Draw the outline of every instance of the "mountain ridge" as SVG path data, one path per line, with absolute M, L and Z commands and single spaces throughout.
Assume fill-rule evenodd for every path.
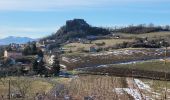
M 28 37 L 22 37 L 12 36 L 8 36 L 8 37 L 0 39 L 0 45 L 7 45 L 11 43 L 23 44 L 29 42 L 35 41 L 36 40 Z

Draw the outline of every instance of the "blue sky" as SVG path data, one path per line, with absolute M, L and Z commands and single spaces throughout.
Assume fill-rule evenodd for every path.
M 111 27 L 116 25 L 119 26 L 125 26 L 131 24 L 146 24 L 153 23 L 157 25 L 161 25 L 170 24 L 170 0 L 0 0 L 0 39 L 9 36 L 24 36 L 28 37 L 37 38 L 43 37 L 57 31 L 58 28 L 65 24 L 65 21 L 70 19 L 77 18 L 82 18 L 86 20 L 90 24 L 96 26 Z

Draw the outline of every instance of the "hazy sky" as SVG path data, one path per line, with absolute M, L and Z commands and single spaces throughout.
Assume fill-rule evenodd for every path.
M 66 20 L 77 18 L 82 18 L 86 20 L 89 24 L 97 26 L 112 26 L 116 25 L 121 26 L 132 24 L 145 24 L 152 23 L 160 25 L 170 24 L 170 0 L 0 0 L 0 38 L 11 36 L 25 36 L 29 37 L 36 38 L 42 37 L 48 35 L 57 30 L 60 26 L 64 25 Z

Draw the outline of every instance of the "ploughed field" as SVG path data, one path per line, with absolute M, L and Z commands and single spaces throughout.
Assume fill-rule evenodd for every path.
M 140 61 L 154 59 L 159 59 L 164 58 L 165 54 L 165 50 L 164 48 L 158 49 L 134 49 L 128 48 L 130 49 L 121 49 L 110 51 L 95 53 L 85 54 L 67 55 L 63 55 L 61 59 L 61 64 L 65 65 L 69 71 L 70 70 L 79 68 L 92 67 L 96 67 L 102 65 L 110 64 L 114 64 L 125 63 L 133 61 Z M 167 53 L 167 57 L 169 57 L 170 55 L 170 51 L 168 48 Z

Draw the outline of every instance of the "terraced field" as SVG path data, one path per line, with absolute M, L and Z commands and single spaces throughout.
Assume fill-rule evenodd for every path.
M 165 52 L 166 51 L 162 48 L 163 49 L 123 49 L 115 50 L 107 52 L 96 53 L 86 54 L 68 55 L 62 56 L 61 63 L 66 66 L 68 67 L 66 68 L 70 70 L 74 69 L 88 67 L 96 67 L 101 65 L 112 64 L 127 63 L 125 62 L 138 61 L 144 60 L 157 59 L 164 58 Z M 170 50 L 168 49 L 167 53 L 167 57 L 170 57 Z

